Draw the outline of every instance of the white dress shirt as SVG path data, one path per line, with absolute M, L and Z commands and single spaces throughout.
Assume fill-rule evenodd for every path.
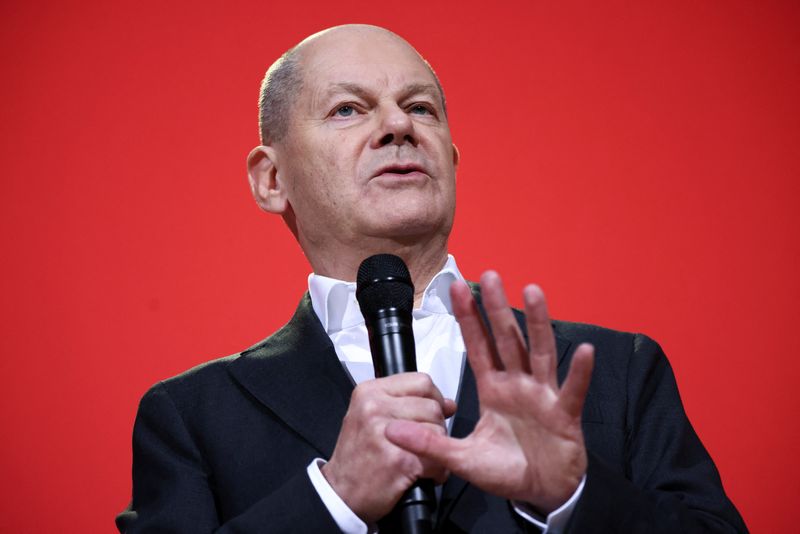
M 412 325 L 415 339 L 418 371 L 427 373 L 444 397 L 458 401 L 459 388 L 465 360 L 465 348 L 459 326 L 453 314 L 449 290 L 454 281 L 463 279 L 452 256 L 448 255 L 444 268 L 437 273 L 425 289 L 420 308 L 414 309 Z M 311 273 L 308 280 L 313 309 L 333 344 L 338 357 L 355 384 L 375 378 L 366 326 L 355 296 L 356 284 L 318 275 Z M 346 534 L 364 534 L 375 531 L 374 526 L 369 526 L 356 515 L 333 490 L 319 470 L 325 462 L 321 459 L 314 459 L 307 469 L 311 482 L 341 530 Z M 582 481 L 574 495 L 562 506 L 548 515 L 546 523 L 534 517 L 535 513 L 523 503 L 514 503 L 516 512 L 535 524 L 547 534 L 557 534 L 563 530 L 582 491 Z M 447 422 L 448 433 L 452 423 L 452 416 Z

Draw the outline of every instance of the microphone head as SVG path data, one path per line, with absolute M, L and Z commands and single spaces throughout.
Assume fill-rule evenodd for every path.
M 401 311 L 411 313 L 413 309 L 414 288 L 409 271 L 403 260 L 397 256 L 389 254 L 378 254 L 369 257 L 362 262 L 358 270 L 356 296 L 363 315 L 367 317 L 374 317 L 378 310 L 390 308 L 395 308 Z

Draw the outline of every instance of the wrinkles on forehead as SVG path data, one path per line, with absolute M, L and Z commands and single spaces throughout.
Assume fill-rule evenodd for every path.
M 380 89 L 394 84 L 401 88 L 393 93 L 399 99 L 413 94 L 431 97 L 433 103 L 446 114 L 446 106 L 443 92 L 438 79 L 430 66 L 408 42 L 388 30 L 371 26 L 351 25 L 332 28 L 311 36 L 297 46 L 299 62 L 305 81 L 307 104 L 315 110 L 340 95 L 349 94 L 365 99 L 378 93 Z M 383 58 L 380 53 L 387 53 L 390 57 Z M 394 63 L 395 68 L 383 68 Z M 364 73 L 375 74 L 365 78 Z
M 369 98 L 371 91 L 359 83 L 339 82 L 330 85 L 323 93 L 323 97 L 327 97 L 336 96 L 340 94 L 352 94 L 364 98 Z M 420 83 L 408 83 L 400 91 L 400 98 L 404 98 L 412 95 L 425 94 L 432 96 L 438 96 L 438 90 L 436 84 Z

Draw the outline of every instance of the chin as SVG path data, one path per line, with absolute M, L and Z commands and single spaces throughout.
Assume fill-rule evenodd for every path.
M 388 198 L 381 198 L 379 202 L 368 202 L 361 205 L 362 228 L 368 229 L 362 235 L 387 238 L 406 238 L 444 233 L 448 234 L 453 222 L 454 208 L 450 202 L 445 202 L 436 198 L 429 191 L 422 194 L 393 195 Z
M 446 218 L 442 217 L 434 218 L 428 218 L 416 216 L 404 217 L 391 216 L 381 221 L 376 225 L 374 235 L 393 239 L 414 238 L 437 234 L 448 234 L 452 225 L 452 218 Z

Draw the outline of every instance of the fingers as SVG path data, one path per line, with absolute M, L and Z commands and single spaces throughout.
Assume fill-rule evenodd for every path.
M 495 271 L 487 271 L 481 277 L 482 299 L 491 327 L 497 350 L 497 356 L 505 370 L 511 372 L 530 372 L 530 368 L 525 343 L 514 315 L 507 301 L 500 276 Z
M 444 426 L 446 416 L 443 409 L 443 406 L 430 399 L 417 397 L 406 397 L 400 402 L 391 403 L 387 414 L 390 418 L 429 422 Z
M 421 455 L 416 454 L 393 443 L 386 437 L 384 428 L 384 438 L 405 455 L 412 457 L 404 459 L 409 462 L 419 462 L 419 470 L 411 471 L 417 473 L 417 478 L 425 478 L 434 480 L 439 484 L 444 483 L 449 473 L 447 467 L 431 458 Z M 447 436 L 445 428 L 440 425 L 436 425 L 429 423 L 418 423 L 402 420 L 396 422 L 406 422 L 417 425 L 420 431 L 434 436 L 443 437 Z M 394 423 L 390 422 L 387 427 Z
M 454 313 L 459 323 L 470 363 L 476 376 L 482 376 L 493 370 L 518 371 L 529 372 L 529 365 L 524 340 L 512 311 L 508 304 L 499 275 L 493 271 L 488 271 L 481 277 L 483 305 L 492 328 L 494 340 L 489 334 L 468 286 L 462 282 L 455 282 L 451 287 L 451 297 Z
M 524 340 L 516 319 L 507 301 L 500 276 L 495 271 L 488 271 L 481 276 L 482 302 L 491 327 L 494 340 L 490 338 L 468 287 L 462 283 L 454 283 L 451 287 L 451 296 L 455 314 L 459 322 L 471 364 L 477 376 L 490 369 L 531 373 L 541 382 L 556 386 L 556 367 L 555 342 L 544 296 L 540 288 L 534 285 L 527 286 L 522 294 L 525 302 L 526 321 L 530 342 L 530 349 L 526 348 Z
M 467 354 L 471 366 L 476 376 L 481 376 L 496 368 L 492 355 L 493 351 L 483 322 L 478 311 L 477 305 L 467 284 L 462 281 L 456 281 L 451 286 L 450 291 L 454 314 L 459 324 L 464 342 L 467 349 Z
M 590 382 L 594 361 L 594 347 L 588 343 L 582 343 L 576 350 L 572 358 L 568 374 L 562 386 L 558 402 L 566 413 L 573 417 L 577 418 L 581 413 Z
M 457 404 L 453 399 L 445 398 L 444 401 L 444 410 L 443 410 L 445 418 L 452 417 L 456 412 L 457 408 Z
M 464 440 L 449 437 L 445 434 L 432 429 L 424 425 L 408 421 L 397 420 L 389 423 L 384 430 L 386 438 L 391 442 L 405 450 L 428 460 L 451 471 L 456 471 L 461 465 L 462 452 L 466 450 Z
M 445 401 L 440 391 L 434 384 L 431 378 L 428 374 L 420 372 L 402 373 L 382 378 L 372 381 L 366 381 L 360 384 L 356 389 L 360 388 L 365 390 L 375 388 L 380 389 L 390 396 L 399 397 L 405 397 L 409 396 L 422 397 L 434 400 L 444 409 L 445 407 Z
M 431 478 L 441 482 L 446 476 L 446 469 L 431 460 L 414 455 L 390 442 L 385 435 L 385 427 L 393 421 L 408 420 L 420 426 L 426 434 L 446 435 L 444 420 L 455 412 L 455 403 L 449 399 L 444 399 L 427 374 L 419 373 L 405 373 L 360 383 L 354 390 L 330 461 L 322 468 L 323 475 L 334 490 L 356 514 L 367 522 L 373 522 L 384 516 L 413 481 L 420 477 Z
M 431 422 L 443 426 L 446 418 L 453 416 L 457 408 L 454 400 L 444 398 L 439 390 L 433 383 L 429 375 L 422 373 L 402 373 L 387 377 L 363 382 L 356 387 L 352 395 L 351 405 L 368 414 L 380 415 L 391 418 Z
M 557 384 L 556 373 L 556 359 L 555 340 L 543 292 L 539 286 L 531 284 L 524 288 L 523 293 L 527 329 L 529 341 L 529 357 L 531 372 L 534 377 L 541 382 L 546 383 L 555 388 Z

